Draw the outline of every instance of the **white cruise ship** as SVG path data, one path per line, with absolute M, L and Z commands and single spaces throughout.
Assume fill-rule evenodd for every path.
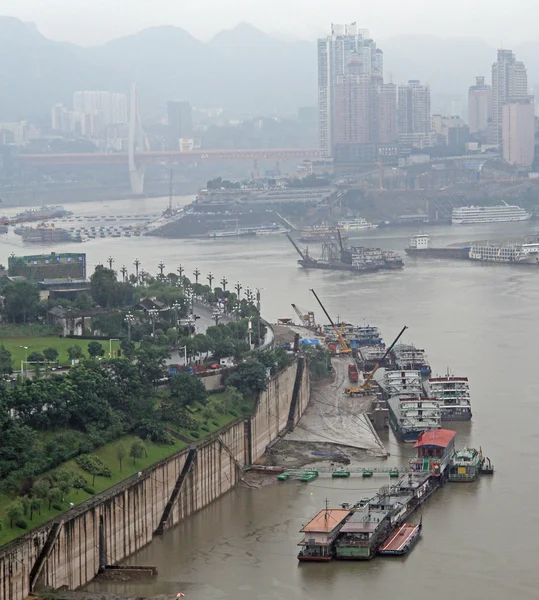
M 498 206 L 472 206 L 453 208 L 452 215 L 452 224 L 459 224 L 492 223 L 499 222 L 525 221 L 530 219 L 531 215 L 519 206 L 513 205 L 509 205 L 503 201 L 503 204 Z
M 353 219 L 348 219 L 342 220 L 338 223 L 338 227 L 346 231 L 357 231 L 369 229 L 373 229 L 377 228 L 377 225 L 368 222 L 363 218 L 355 218 Z

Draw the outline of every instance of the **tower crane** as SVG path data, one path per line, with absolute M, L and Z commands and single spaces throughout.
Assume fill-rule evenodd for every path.
M 327 318 L 336 334 L 340 344 L 340 350 L 341 354 L 350 354 L 352 351 L 343 335 L 342 336 L 342 331 L 337 328 L 326 309 L 319 298 L 314 289 L 310 289 Z

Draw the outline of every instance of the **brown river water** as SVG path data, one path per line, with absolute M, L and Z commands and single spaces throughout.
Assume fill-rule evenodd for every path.
M 322 316 L 308 288 L 315 288 L 331 314 L 351 322 L 376 324 L 389 342 L 405 324 L 409 329 L 402 340 L 426 348 L 434 374 L 450 369 L 471 379 L 473 422 L 456 424 L 458 446 L 480 446 L 496 465 L 496 475 L 471 484 L 449 484 L 435 494 L 422 509 L 424 535 L 411 554 L 403 558 L 379 558 L 367 563 L 298 564 L 296 557 L 300 527 L 328 501 L 332 504 L 357 501 L 388 482 L 380 476 L 366 481 L 356 478 L 332 480 L 322 476 L 311 484 L 288 482 L 256 490 L 239 488 L 171 530 L 129 559 L 128 563 L 156 565 L 160 573 L 153 581 L 130 583 L 92 583 L 89 591 L 149 595 L 185 593 L 188 600 L 269 600 L 346 598 L 438 600 L 462 599 L 493 600 L 539 599 L 539 349 L 539 269 L 430 259 L 407 259 L 403 272 L 356 276 L 340 272 L 303 271 L 296 266 L 296 253 L 283 235 L 259 239 L 195 240 L 169 240 L 148 237 L 95 240 L 79 245 L 61 245 L 57 251 L 85 251 L 90 266 L 114 256 L 116 268 L 140 257 L 143 268 L 154 272 L 161 259 L 171 272 L 181 263 L 190 274 L 195 267 L 252 287 L 262 287 L 262 311 L 268 320 L 292 316 L 291 301 Z M 535 233 L 539 226 L 530 223 L 442 227 L 428 230 L 437 245 L 473 239 L 506 238 Z M 78 214 L 129 214 L 158 211 L 166 206 L 166 199 L 73 204 Z M 360 243 L 403 251 L 413 228 L 367 231 Z M 48 250 L 23 245 L 18 235 L 0 236 L 0 262 L 5 262 L 9 253 L 34 253 Z M 388 466 L 405 465 L 413 450 L 388 433 L 381 436 L 392 456 Z

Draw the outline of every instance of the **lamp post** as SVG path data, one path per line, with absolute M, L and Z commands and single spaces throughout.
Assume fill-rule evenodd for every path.
M 23 348 L 25 352 L 25 355 L 24 364 L 22 360 L 21 363 L 21 375 L 23 375 L 23 367 L 24 369 L 24 375 L 26 378 L 27 360 L 27 352 L 31 345 L 27 345 L 29 346 L 20 346 L 20 348 Z
M 209 282 L 210 292 L 213 291 L 212 285 L 213 279 L 214 281 L 214 276 L 212 272 L 209 272 L 207 276 L 208 282 Z
M 122 275 L 123 282 L 127 281 L 126 280 L 127 273 L 127 269 L 125 265 L 124 264 L 120 270 L 120 272 Z
M 226 285 L 228 284 L 228 280 L 223 276 L 220 282 L 222 287 L 223 291 L 226 291 Z
M 109 265 L 109 269 L 112 270 L 113 266 L 114 261 L 115 262 L 113 257 L 109 256 L 109 259 L 108 257 L 107 261 Z
M 162 280 L 163 276 L 163 273 L 165 268 L 165 264 L 161 261 L 158 265 L 158 268 L 160 272 L 160 277 Z
M 249 304 L 251 304 L 253 303 L 254 295 L 252 289 L 249 287 L 248 287 L 245 292 L 246 298 Z
M 198 284 L 198 279 L 201 273 L 197 266 L 193 272 L 193 274 L 195 277 L 195 283 Z
M 257 288 L 256 293 L 257 306 L 258 316 L 258 346 L 262 345 L 261 344 L 261 295 L 260 290 L 261 289 Z
M 160 310 L 156 309 L 149 309 L 148 312 L 152 320 L 152 337 L 156 338 L 155 337 L 155 331 L 156 317 Z
M 219 322 L 221 315 L 219 308 L 214 308 L 212 313 L 212 317 L 215 321 L 215 325 L 217 326 Z
M 128 340 L 130 343 L 131 339 L 131 326 L 135 319 L 134 315 L 129 312 L 125 315 L 124 319 L 127 324 L 128 330 Z
M 136 285 L 138 285 L 140 284 L 139 277 L 139 267 L 141 263 L 138 258 L 136 258 L 133 264 L 134 264 L 136 271 Z
M 238 280 L 234 286 L 237 294 L 238 301 L 240 300 L 241 294 L 242 286 Z
M 183 350 L 184 352 L 184 366 L 188 365 L 187 364 L 187 347 L 186 345 L 177 349 L 180 351 Z
M 177 271 L 179 275 L 179 282 L 180 286 L 182 285 L 182 281 L 183 277 L 184 269 L 182 265 L 178 265 L 180 266 L 177 269 Z
M 252 350 L 252 323 L 251 318 L 249 318 L 248 323 L 248 333 L 249 345 L 249 349 Z

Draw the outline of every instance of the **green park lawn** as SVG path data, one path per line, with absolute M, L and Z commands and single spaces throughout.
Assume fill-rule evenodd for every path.
M 67 353 L 67 349 L 72 346 L 77 345 L 81 347 L 85 355 L 88 356 L 88 343 L 93 340 L 71 338 L 51 337 L 33 337 L 29 338 L 0 338 L 0 343 L 11 353 L 13 361 L 13 370 L 20 370 L 21 366 L 21 361 L 25 360 L 25 353 L 24 346 L 28 346 L 27 355 L 35 351 L 42 352 L 45 348 L 52 347 L 57 349 L 59 353 L 59 363 L 65 366 L 71 364 Z M 105 352 L 104 357 L 108 358 L 110 345 L 109 341 L 105 340 L 100 342 Z M 112 341 L 112 348 L 113 352 L 117 351 L 120 342 Z M 32 364 L 27 366 L 31 368 Z
M 155 444 L 151 442 L 145 442 L 147 455 L 134 463 L 132 458 L 126 457 L 122 462 L 122 471 L 120 467 L 116 454 L 115 446 L 119 441 L 112 442 L 101 447 L 93 452 L 112 470 L 112 477 L 108 478 L 99 476 L 95 478 L 95 485 L 92 486 L 93 477 L 84 471 L 72 460 L 63 465 L 87 480 L 89 486 L 94 488 L 96 494 L 104 491 L 114 485 L 144 469 L 177 452 L 187 445 L 176 439 L 174 445 Z M 7 506 L 15 499 L 4 494 L 0 494 L 0 517 L 3 521 L 3 528 L 0 532 L 0 546 L 25 533 L 25 531 L 15 526 L 11 527 L 5 513 Z M 24 518 L 28 525 L 28 530 L 38 526 L 60 514 L 58 510 L 48 508 L 48 501 L 42 505 L 41 514 L 34 514 L 31 522 L 29 515 Z M 70 502 L 76 505 L 83 502 L 92 496 L 83 490 L 72 489 L 60 504 L 64 510 L 68 510 Z M 120 439 L 128 454 L 132 443 L 137 437 L 128 434 Z

